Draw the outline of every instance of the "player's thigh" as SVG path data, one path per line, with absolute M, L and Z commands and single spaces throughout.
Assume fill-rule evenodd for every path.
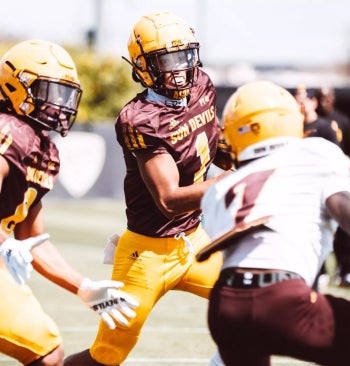
M 160 249 L 161 245 L 157 246 L 151 238 L 127 231 L 120 237 L 115 255 L 112 278 L 123 282 L 124 286 L 122 290 L 136 298 L 139 302 L 139 306 L 136 310 L 136 317 L 130 320 L 128 328 L 124 328 L 120 326 L 113 330 L 109 329 L 104 322 L 100 322 L 98 332 L 90 350 L 92 357 L 101 364 L 121 364 L 125 359 L 137 342 L 140 332 L 144 323 L 155 304 L 163 293 L 164 285 L 164 271 L 165 255 Z M 161 239 L 156 239 L 158 243 Z
M 212 289 L 218 278 L 222 265 L 223 260 L 221 252 L 216 252 L 207 260 L 203 262 L 198 262 L 194 260 L 193 262 L 185 274 L 182 280 L 175 289 L 186 291 L 195 294 L 204 298 L 209 298 L 210 293 Z
M 19 286 L 5 269 L 0 268 L 0 287 L 1 291 L 0 312 L 0 352 L 16 359 L 25 364 L 32 362 L 40 357 L 49 353 L 62 343 L 62 340 L 57 326 L 44 312 L 41 306 L 34 296 L 31 290 L 27 285 Z
M 219 275 L 223 261 L 221 252 L 217 252 L 211 255 L 208 260 L 201 262 L 196 262 L 195 257 L 196 253 L 211 242 L 209 237 L 201 225 L 200 224 L 196 231 L 192 234 L 190 234 L 188 238 L 193 245 L 194 251 L 191 264 L 176 287 L 177 290 L 181 290 L 189 292 L 205 298 L 209 298 L 209 294 L 215 283 Z
M 124 282 L 123 290 L 136 297 L 143 306 L 151 308 L 163 293 L 165 278 L 165 262 L 166 254 L 162 247 L 165 247 L 166 239 L 156 239 L 137 234 L 128 230 L 121 235 L 119 240 L 114 259 L 114 264 L 113 268 L 112 279 Z

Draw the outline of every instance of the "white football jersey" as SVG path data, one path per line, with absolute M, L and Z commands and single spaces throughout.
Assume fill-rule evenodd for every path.
M 267 216 L 266 229 L 256 234 L 252 234 L 235 241 L 235 245 L 224 249 L 224 261 L 223 268 L 230 267 L 281 269 L 298 273 L 311 285 L 324 261 L 332 250 L 333 236 L 338 224 L 330 216 L 324 203 L 328 197 L 337 192 L 350 190 L 350 161 L 336 145 L 324 139 L 315 137 L 315 138 L 298 139 L 268 156 L 256 160 L 238 169 L 209 188 L 202 200 L 203 220 L 206 231 L 213 240 L 238 227 L 247 226 Z

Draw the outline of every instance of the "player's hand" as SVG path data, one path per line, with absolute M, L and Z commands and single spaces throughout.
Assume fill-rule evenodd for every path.
M 117 324 L 124 326 L 128 326 L 129 322 L 127 318 L 132 319 L 137 315 L 133 309 L 137 308 L 139 304 L 136 300 L 129 295 L 119 289 L 125 285 L 122 282 L 110 280 L 95 281 L 85 278 L 82 283 L 78 291 L 78 295 L 90 308 L 98 313 L 111 330 L 115 328 Z
M 30 277 L 33 267 L 31 263 L 33 260 L 31 253 L 31 249 L 47 240 L 49 238 L 49 234 L 43 234 L 23 240 L 17 240 L 13 238 L 7 238 L 0 246 L 0 254 L 3 258 L 6 265 L 9 271 L 15 280 L 22 286 Z
M 213 163 L 215 165 L 221 169 L 224 170 L 229 170 L 233 168 L 234 168 L 234 161 L 232 157 L 231 150 L 229 146 L 224 138 L 220 138 L 222 139 L 219 139 L 215 157 Z

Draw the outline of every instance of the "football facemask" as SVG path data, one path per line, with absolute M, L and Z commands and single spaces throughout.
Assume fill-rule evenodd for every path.
M 82 92 L 80 88 L 76 85 L 63 83 L 46 79 L 38 78 L 32 85 L 30 89 L 35 109 L 28 117 L 48 129 L 58 132 L 65 137 L 72 126 L 75 120 Z

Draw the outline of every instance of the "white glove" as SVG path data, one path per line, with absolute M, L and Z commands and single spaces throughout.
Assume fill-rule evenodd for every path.
M 114 260 L 114 254 L 117 244 L 119 240 L 119 235 L 117 234 L 115 234 L 113 235 L 107 239 L 107 242 L 104 249 L 104 253 L 103 264 L 113 264 Z
M 82 283 L 78 291 L 78 295 L 90 308 L 98 313 L 108 326 L 111 329 L 116 328 L 116 323 L 127 327 L 129 323 L 127 318 L 135 318 L 136 314 L 133 309 L 137 308 L 139 304 L 135 299 L 119 289 L 125 285 L 122 282 L 110 280 L 95 281 L 85 278 Z
M 0 254 L 4 259 L 5 264 L 15 280 L 22 286 L 30 277 L 33 267 L 31 263 L 34 260 L 30 252 L 32 248 L 44 242 L 50 237 L 49 234 L 43 234 L 23 240 L 17 240 L 11 237 L 6 239 L 0 246 Z

